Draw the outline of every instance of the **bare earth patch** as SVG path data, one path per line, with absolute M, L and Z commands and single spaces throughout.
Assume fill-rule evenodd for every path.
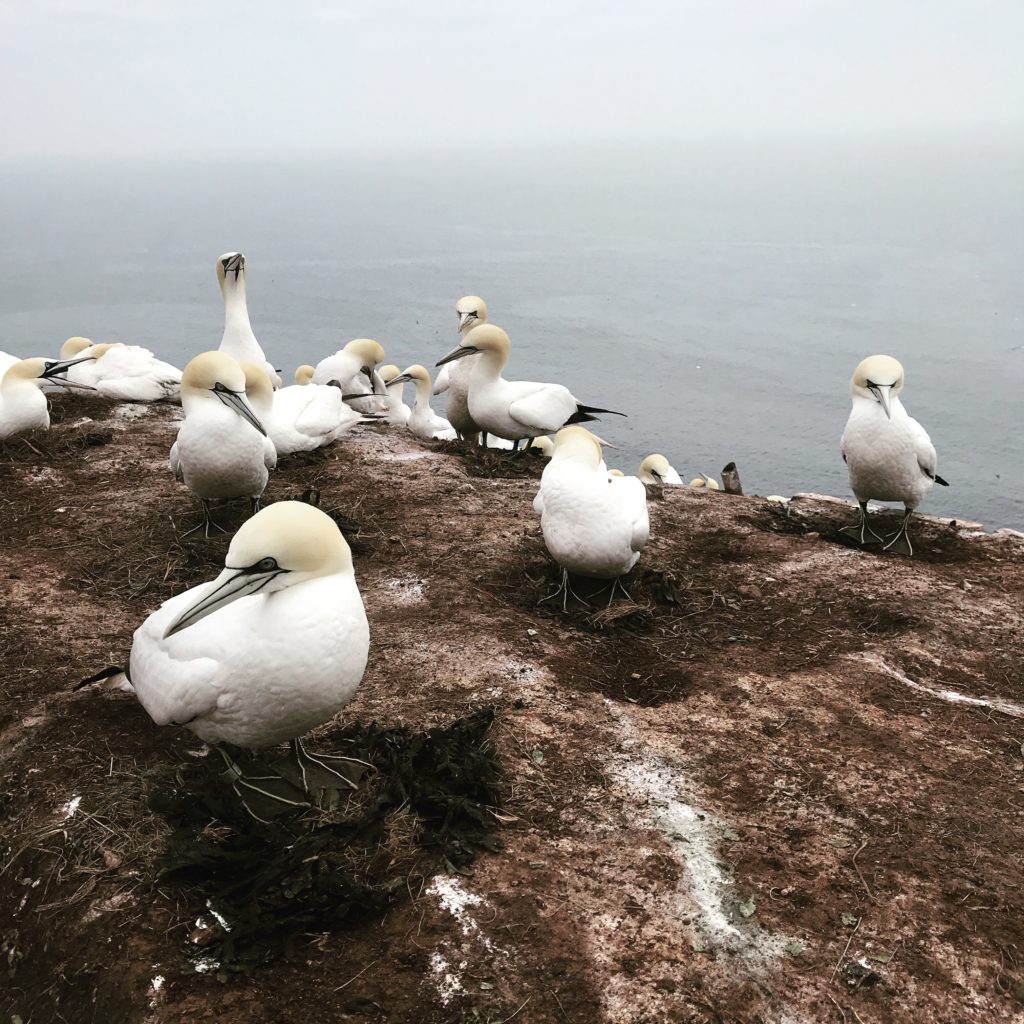
M 812 495 L 788 505 L 686 489 L 651 490 L 652 541 L 627 585 L 634 602 L 595 595 L 588 606 L 541 602 L 558 583 L 530 505 L 543 462 L 422 444 L 403 432 L 370 427 L 328 451 L 282 460 L 264 500 L 316 494 L 349 537 L 373 633 L 368 673 L 353 705 L 314 739 L 323 750 L 347 721 L 432 727 L 493 704 L 492 737 L 504 765 L 505 850 L 477 858 L 470 875 L 410 873 L 405 898 L 379 915 L 297 940 L 288 956 L 235 974 L 199 948 L 216 921 L 183 890 L 156 877 L 168 826 L 146 806 L 154 780 L 203 756 L 191 733 L 156 729 L 130 695 L 99 689 L 71 692 L 76 680 L 126 658 L 133 628 L 165 598 L 218 572 L 230 536 L 180 538 L 199 519 L 196 505 L 165 465 L 177 411 L 59 397 L 52 431 L 0 445 L 0 654 L 3 660 L 0 730 L 0 1006 L 4 1021 L 131 1022 L 253 1021 L 536 1022 L 956 1022 L 1024 1020 L 1024 629 L 1024 537 L 1007 531 L 988 536 L 973 523 L 919 522 L 913 560 L 856 550 L 835 533 L 854 510 Z M 218 521 L 234 530 L 246 514 L 242 503 L 217 509 Z

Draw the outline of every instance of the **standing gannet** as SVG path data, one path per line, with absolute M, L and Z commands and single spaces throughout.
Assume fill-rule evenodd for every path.
M 181 395 L 185 418 L 170 453 L 171 470 L 202 500 L 204 519 L 200 526 L 208 537 L 211 524 L 210 501 L 219 498 L 248 498 L 255 513 L 259 507 L 259 498 L 266 486 L 270 470 L 277 462 L 263 426 L 246 399 L 244 371 L 236 360 L 221 351 L 201 353 L 188 363 L 183 374 Z
M 429 372 L 421 364 L 414 364 L 390 381 L 392 386 L 411 381 L 415 382 L 416 394 L 413 408 L 407 423 L 409 430 L 422 439 L 440 439 L 447 440 L 456 438 L 456 433 L 449 421 L 434 413 L 430 404 L 431 381 Z
M 644 485 L 635 477 L 610 477 L 604 462 L 601 440 L 583 427 L 572 426 L 562 429 L 555 437 L 553 454 L 543 473 L 534 506 L 541 514 L 541 527 L 547 549 L 562 568 L 562 585 L 556 593 L 563 593 L 563 611 L 569 594 L 569 573 L 587 577 L 615 580 L 632 569 L 649 537 L 649 522 Z
M 446 405 L 446 417 L 462 439 L 472 439 L 482 431 L 469 411 L 468 396 L 473 360 L 453 362 L 444 367 L 441 372 L 446 373 L 448 395 Z M 486 302 L 478 296 L 465 296 L 456 303 L 459 336 L 464 336 L 476 326 L 488 322 L 488 312 Z
M 363 676 L 368 656 L 369 628 L 354 573 L 350 549 L 335 523 L 324 512 L 302 502 L 284 501 L 269 505 L 241 526 L 230 545 L 221 575 L 170 599 L 146 619 L 134 634 L 128 677 L 141 704 L 157 725 L 180 724 L 222 752 L 232 769 L 234 787 L 252 814 L 278 803 L 282 808 L 304 804 L 303 794 L 282 779 L 245 777 L 221 744 L 257 750 L 290 741 L 308 793 L 314 769 L 328 770 L 340 782 L 352 783 L 320 757 L 307 753 L 300 737 L 330 719 L 351 700 Z
M 843 530 L 859 536 L 859 543 L 866 544 L 866 534 L 883 543 L 884 549 L 912 556 L 908 527 L 911 516 L 936 483 L 949 486 L 936 472 L 937 460 L 936 451 L 923 427 L 906 412 L 898 396 L 904 385 L 904 369 L 895 358 L 876 354 L 864 360 L 857 366 L 850 383 L 852 409 L 841 440 L 841 451 L 848 468 L 850 484 L 860 506 L 860 522 Z M 869 500 L 903 502 L 906 512 L 899 529 L 886 542 L 869 528 L 867 506 Z
M 241 362 L 246 381 L 246 396 L 267 432 L 268 442 L 279 456 L 313 450 L 335 441 L 364 419 L 360 414 L 346 405 L 339 387 L 309 383 L 292 385 L 273 392 L 261 366 L 247 362 Z
M 47 400 L 41 390 L 43 386 L 50 383 L 68 386 L 86 387 L 69 380 L 60 375 L 76 364 L 77 360 L 52 361 L 38 358 L 17 361 L 9 366 L 0 380 L 0 441 L 17 434 L 35 429 L 49 429 L 50 421 Z
M 363 338 L 352 340 L 334 354 L 323 359 L 315 367 L 313 382 L 319 384 L 329 384 L 337 382 L 350 404 L 360 412 L 374 413 L 380 410 L 383 402 L 370 397 L 351 398 L 351 396 L 371 396 L 376 393 L 384 395 L 384 385 L 375 371 L 377 365 L 383 361 L 385 354 L 383 346 L 375 340 Z
M 246 259 L 243 254 L 232 252 L 219 257 L 216 265 L 217 275 L 225 306 L 225 326 L 219 350 L 241 361 L 253 362 L 265 366 L 273 387 L 279 387 L 282 382 L 278 373 L 268 360 L 252 329 L 247 308 L 246 293 Z
M 402 377 L 399 368 L 393 364 L 388 364 L 380 368 L 378 372 L 385 386 L 386 422 L 399 425 L 407 425 L 413 410 L 404 401 L 404 386 L 408 378 L 396 379 Z
M 682 485 L 683 482 L 677 471 L 673 468 L 664 455 L 657 453 L 653 453 L 644 458 L 640 465 L 638 475 L 641 482 L 647 484 Z
M 85 359 L 69 371 L 68 379 L 95 389 L 99 396 L 121 401 L 147 402 L 179 398 L 182 372 L 175 367 L 156 358 L 151 351 L 140 346 L 129 346 L 122 343 L 92 344 L 87 338 L 71 337 L 63 344 L 60 351 L 60 359 Z
M 567 425 L 593 420 L 598 413 L 625 415 L 614 411 L 582 405 L 567 388 L 559 384 L 504 380 L 502 373 L 510 352 L 510 341 L 506 332 L 494 324 L 480 324 L 468 332 L 461 340 L 458 347 L 437 362 L 437 366 L 478 354 L 471 369 L 468 398 L 470 413 L 481 430 L 514 442 L 514 450 L 518 450 L 519 441 L 558 430 Z

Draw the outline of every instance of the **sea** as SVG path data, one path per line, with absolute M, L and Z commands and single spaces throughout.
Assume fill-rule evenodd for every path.
M 432 365 L 457 343 L 455 301 L 464 294 L 480 294 L 513 341 L 508 378 L 564 382 L 586 404 L 623 411 L 595 425 L 609 443 L 608 464 L 633 473 L 644 454 L 660 450 L 687 480 L 736 462 L 746 492 L 767 495 L 811 491 L 851 497 L 838 443 L 849 409 L 849 379 L 859 360 L 873 353 L 891 353 L 905 365 L 904 405 L 931 433 L 949 489 L 936 487 L 921 510 L 1024 530 L 1024 147 L 995 139 L 708 143 L 702 145 L 557 147 L 480 152 L 458 132 L 445 152 L 342 155 L 329 160 L 105 161 L 88 157 L 51 164 L 0 164 L 0 349 L 21 355 L 54 354 L 68 335 L 145 345 L 177 365 L 220 342 L 223 312 L 214 263 L 223 251 L 243 251 L 248 259 L 248 303 L 255 334 L 287 380 L 298 363 L 315 362 L 357 336 L 377 338 L 393 363 Z

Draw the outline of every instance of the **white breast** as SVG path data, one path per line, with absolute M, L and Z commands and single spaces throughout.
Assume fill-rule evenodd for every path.
M 206 499 L 247 497 L 255 498 L 262 494 L 268 479 L 269 448 L 273 453 L 273 445 L 246 421 L 214 399 L 190 410 L 178 433 L 176 444 L 177 468 L 186 484 L 198 497 Z

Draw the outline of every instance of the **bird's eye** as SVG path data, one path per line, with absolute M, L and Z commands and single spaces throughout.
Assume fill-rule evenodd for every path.
M 272 557 L 265 557 L 258 562 L 254 568 L 261 572 L 269 572 L 279 568 L 277 561 Z
M 215 391 L 226 392 L 228 389 L 219 381 L 214 384 L 213 390 Z

